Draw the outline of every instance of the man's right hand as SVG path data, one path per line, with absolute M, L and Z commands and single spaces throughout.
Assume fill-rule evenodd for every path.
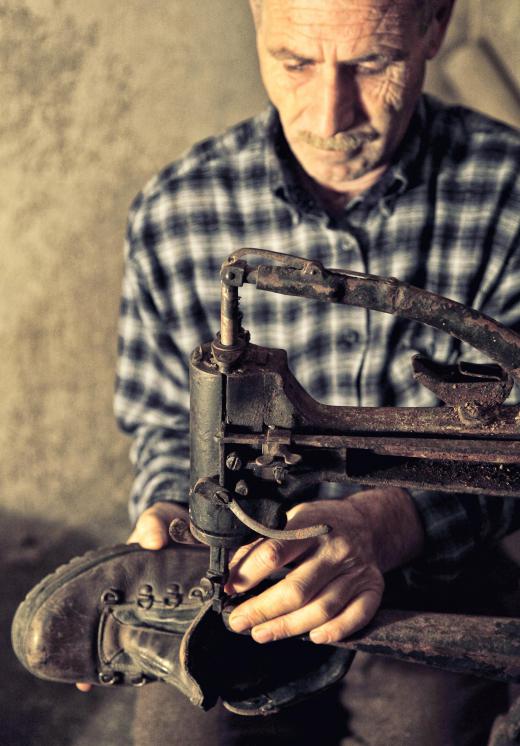
M 183 504 L 168 502 L 158 502 L 143 512 L 137 521 L 133 531 L 128 539 L 128 543 L 137 542 L 145 549 L 156 550 L 166 547 L 170 538 L 168 529 L 172 521 L 177 520 L 179 529 L 175 534 L 175 540 L 179 543 L 200 544 L 189 531 L 189 521 L 188 510 Z
M 179 522 L 178 529 L 175 533 L 175 542 L 201 545 L 189 531 L 189 522 L 188 509 L 181 504 L 168 502 L 157 502 L 142 513 L 126 543 L 139 543 L 143 548 L 151 550 L 158 550 L 166 546 L 170 542 L 169 526 L 176 518 Z M 91 691 L 92 684 L 77 682 L 76 687 L 83 692 Z

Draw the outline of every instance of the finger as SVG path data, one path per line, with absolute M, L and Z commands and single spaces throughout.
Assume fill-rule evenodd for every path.
M 155 550 L 159 549 L 167 545 L 169 539 L 168 530 L 168 525 L 163 516 L 151 509 L 144 512 L 139 518 L 132 535 L 134 541 L 140 544 L 143 548 Z
M 92 689 L 92 685 L 87 683 L 79 682 L 78 681 L 75 685 L 78 690 L 82 692 L 88 692 Z
M 264 643 L 306 633 L 332 619 L 350 602 L 351 598 L 357 595 L 358 591 L 347 576 L 343 575 L 329 582 L 306 602 L 299 604 L 286 613 L 268 617 L 268 621 L 255 623 L 252 629 L 252 637 L 258 642 Z
M 168 527 L 172 520 L 176 518 L 180 518 L 187 521 L 188 512 L 184 505 L 176 503 L 163 501 L 156 503 L 144 511 L 139 518 L 127 543 L 136 542 L 146 549 L 160 549 L 165 546 L 169 540 Z
M 314 643 L 325 644 L 335 642 L 343 639 L 361 629 L 371 621 L 380 605 L 382 592 L 378 589 L 364 591 L 351 601 L 347 607 L 338 615 L 326 623 L 317 627 L 310 632 L 310 638 Z
M 261 541 L 251 546 L 250 550 L 242 557 L 234 563 L 231 569 L 227 585 L 231 592 L 241 593 L 252 588 L 276 571 L 280 569 L 300 555 L 316 540 L 314 539 L 283 541 L 269 539 Z
M 262 593 L 246 601 L 238 606 L 230 616 L 229 621 L 231 628 L 237 633 L 295 611 L 304 606 L 339 573 L 339 568 L 318 554 L 303 562 L 283 579 Z M 321 618 L 320 623 L 326 620 Z

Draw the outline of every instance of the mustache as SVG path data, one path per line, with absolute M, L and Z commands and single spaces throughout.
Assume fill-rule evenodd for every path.
M 346 132 L 341 132 L 329 137 L 322 137 L 306 130 L 301 130 L 298 134 L 300 140 L 316 148 L 329 151 L 347 152 L 351 152 L 355 150 L 365 143 L 373 142 L 379 137 L 379 133 L 374 130 Z

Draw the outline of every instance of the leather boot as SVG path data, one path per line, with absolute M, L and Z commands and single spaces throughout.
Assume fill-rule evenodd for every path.
M 343 676 L 353 657 L 353 652 L 291 639 L 258 646 L 248 635 L 237 635 L 226 628 L 220 615 L 214 612 L 201 581 L 208 565 L 208 552 L 202 548 L 179 544 L 157 551 L 144 550 L 137 544 L 115 546 L 90 552 L 57 569 L 34 588 L 17 610 L 12 627 L 13 647 L 20 662 L 32 673 L 40 678 L 71 683 L 78 681 L 108 686 L 121 685 L 141 686 L 151 681 L 161 681 L 176 686 L 197 706 L 208 710 L 220 697 L 228 708 L 239 714 L 269 714 L 325 688 Z M 238 597 L 230 602 L 239 603 L 242 599 Z

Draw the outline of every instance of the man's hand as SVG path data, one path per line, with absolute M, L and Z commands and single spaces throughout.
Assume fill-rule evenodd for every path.
M 383 573 L 412 559 L 421 552 L 423 541 L 423 530 L 411 498 L 406 491 L 398 488 L 365 490 L 343 499 L 300 504 L 289 511 L 287 527 L 292 529 L 318 523 L 327 523 L 333 528 L 329 534 L 312 539 L 291 541 L 261 539 L 238 550 L 232 558 L 230 576 L 226 588 L 228 593 L 247 591 L 278 570 L 290 563 L 293 567 L 283 579 L 264 592 L 238 606 L 230 617 L 230 626 L 238 632 L 251 628 L 254 640 L 261 643 L 310 632 L 310 639 L 317 643 L 328 643 L 340 640 L 365 626 L 375 614 L 380 604 L 384 586 Z
M 137 521 L 133 531 L 128 539 L 128 543 L 136 542 L 146 549 L 157 550 L 166 546 L 169 541 L 169 527 L 172 521 L 176 519 L 179 530 L 175 533 L 175 540 L 180 543 L 200 544 L 189 531 L 189 523 L 188 510 L 185 506 L 178 503 L 166 502 L 158 502 L 143 512 Z
M 188 509 L 181 504 L 168 502 L 157 502 L 151 507 L 144 511 L 137 521 L 134 528 L 126 543 L 139 543 L 143 548 L 151 550 L 158 550 L 166 546 L 170 541 L 169 530 L 170 523 L 176 519 L 180 522 L 174 539 L 180 543 L 199 544 L 189 531 L 189 524 Z M 89 692 L 93 686 L 87 683 L 79 682 L 75 685 L 81 692 Z

